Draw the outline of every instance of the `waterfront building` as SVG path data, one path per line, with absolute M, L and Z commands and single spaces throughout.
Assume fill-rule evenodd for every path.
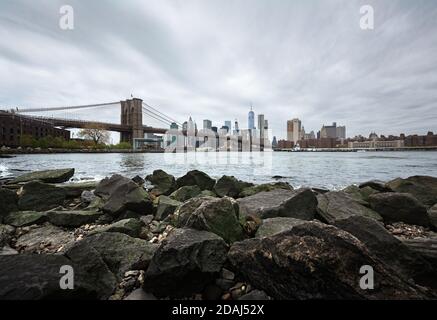
M 264 137 L 265 123 L 265 118 L 263 114 L 259 114 L 258 117 L 258 123 L 259 137 L 262 138 Z
M 0 146 L 15 147 L 21 146 L 23 136 L 24 137 L 30 137 L 34 139 L 40 139 L 46 137 L 59 137 L 69 141 L 70 137 L 70 131 L 54 127 L 53 124 L 48 121 L 40 120 L 21 115 L 19 115 L 9 112 L 0 111 Z
M 362 141 L 351 141 L 348 143 L 348 147 L 354 149 L 367 149 L 388 148 L 403 148 L 405 145 L 403 140 L 386 141 L 373 139 L 374 140 Z
M 232 125 L 231 121 L 225 121 L 224 124 L 224 126 L 228 127 L 228 132 L 232 132 Z
M 287 141 L 292 141 L 295 145 L 302 138 L 301 133 L 302 135 L 302 124 L 300 120 L 296 118 L 295 119 L 287 121 Z
M 332 126 L 327 126 L 323 125 L 320 131 L 320 138 L 328 138 L 345 139 L 346 137 L 346 127 L 344 126 L 337 126 L 337 122 L 333 122 Z

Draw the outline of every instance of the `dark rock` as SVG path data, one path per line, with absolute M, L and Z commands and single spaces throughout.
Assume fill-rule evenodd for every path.
M 89 181 L 87 182 L 76 183 L 62 184 L 57 184 L 56 186 L 65 190 L 67 198 L 76 198 L 81 197 L 82 193 L 86 191 L 90 191 L 95 189 L 97 185 L 97 181 Z
M 48 221 L 54 225 L 58 226 L 67 227 L 78 227 L 86 224 L 95 222 L 102 214 L 101 212 L 93 211 L 50 211 L 46 213 Z
M 15 248 L 21 252 L 36 253 L 55 253 L 61 250 L 65 247 L 74 242 L 74 235 L 71 233 L 65 231 L 58 227 L 48 224 L 44 224 L 46 225 L 38 226 L 33 228 L 28 232 L 20 236 L 16 241 Z
M 66 251 L 66 255 L 68 256 L 71 250 L 89 250 L 90 247 L 96 250 L 108 267 L 117 277 L 121 279 L 126 271 L 133 270 L 146 270 L 153 255 L 158 246 L 147 241 L 131 237 L 122 233 L 112 232 L 104 232 L 91 235 L 76 243 Z
M 235 278 L 235 274 L 231 271 L 225 268 L 222 268 L 221 273 L 220 275 L 222 279 L 228 280 L 232 280 L 232 282 Z
M 97 198 L 97 197 L 94 193 L 94 192 L 88 190 L 84 190 L 81 194 L 81 201 L 86 204 L 90 204 L 94 202 Z
M 62 183 L 70 180 L 71 177 L 73 177 L 75 171 L 72 167 L 67 169 L 49 170 L 32 172 L 20 176 L 12 180 L 9 184 L 14 184 L 34 181 L 38 181 L 46 183 Z
M 399 193 L 391 192 L 389 193 L 381 193 L 372 195 L 369 197 L 369 201 L 371 208 L 380 214 L 386 223 L 399 222 L 404 222 L 408 224 L 418 225 L 427 227 L 431 224 L 428 216 L 426 207 L 421 204 L 417 199 L 410 194 L 406 193 Z
M 6 245 L 9 245 L 10 241 L 12 238 L 15 231 L 15 228 L 11 226 L 7 225 L 4 225 L 0 224 L 0 248 L 1 248 Z
M 262 220 L 262 224 L 259 227 L 257 231 L 256 236 L 258 238 L 266 237 L 274 235 L 291 229 L 297 225 L 305 223 L 305 220 L 295 219 L 296 218 L 279 217 L 271 218 Z
M 182 202 L 180 202 L 164 195 L 159 196 L 157 211 L 155 217 L 156 220 L 164 220 L 168 216 L 174 213 L 177 208 L 181 205 L 182 205 Z
M 256 288 L 263 290 L 270 296 L 276 299 L 413 299 L 428 298 L 432 296 L 425 290 L 407 281 L 386 269 L 384 265 L 372 256 L 363 244 L 350 234 L 335 227 L 316 222 L 307 222 L 289 230 L 271 237 L 247 240 L 234 244 L 229 251 L 228 258 L 233 267 Z M 373 266 L 375 280 L 375 290 L 362 290 L 359 285 L 361 277 L 360 268 L 365 265 Z
M 47 217 L 45 213 L 40 212 L 28 211 L 17 211 L 19 212 L 14 212 L 9 214 L 9 215 L 4 218 L 4 223 L 16 227 L 23 227 L 32 225 L 37 224 L 42 224 L 47 221 Z
M 219 278 L 221 279 L 216 279 L 215 284 L 224 291 L 228 291 L 230 288 L 234 286 L 235 282 L 233 280 L 229 280 L 223 279 Z
M 140 220 L 146 225 L 150 224 L 153 221 L 154 217 L 153 215 L 148 215 L 144 216 L 141 216 Z
M 92 233 L 107 232 L 116 232 L 125 234 L 135 238 L 138 238 L 144 225 L 143 221 L 136 219 L 133 218 L 129 219 L 124 219 L 116 222 L 110 225 L 94 229 Z
M 0 256 L 12 255 L 16 255 L 20 253 L 17 250 L 13 249 L 10 247 L 6 245 L 7 246 L 5 246 L 1 248 L 0 246 Z
M 143 186 L 145 182 L 145 180 L 141 177 L 138 175 L 133 178 L 132 179 L 133 183 L 134 182 L 139 186 Z
M 0 259 L 0 268 L 2 271 L 0 274 L 0 300 L 31 300 L 54 299 L 107 299 L 114 288 L 109 286 L 101 286 L 102 274 L 90 274 L 82 265 L 76 264 L 64 256 L 58 255 L 43 255 L 22 254 L 3 256 Z M 60 287 L 60 280 L 62 276 L 60 270 L 62 266 L 72 266 L 74 271 L 74 290 L 62 290 Z M 90 262 L 91 257 L 87 257 L 88 261 Z M 93 265 L 95 270 L 98 265 Z
M 385 182 L 380 181 L 376 180 L 372 180 L 363 183 L 359 185 L 359 188 L 362 189 L 368 187 L 380 192 L 392 192 L 393 190 L 385 184 Z
M 273 299 L 264 292 L 265 291 L 257 290 L 253 290 L 237 299 L 240 300 L 247 300 L 245 301 L 254 300 L 263 301 L 267 300 L 271 300 Z
M 242 240 L 244 236 L 243 228 L 240 224 L 238 217 L 238 213 L 235 202 L 232 198 L 216 198 L 206 197 L 191 199 L 180 207 L 175 214 L 176 218 L 176 225 L 179 227 L 187 227 L 199 230 L 209 231 L 218 235 L 223 238 L 226 242 L 231 243 L 235 241 Z
M 9 214 L 10 212 L 17 211 L 18 209 L 17 203 L 18 199 L 16 192 L 7 189 L 1 188 L 0 189 L 0 224 L 1 222 L 3 217 Z
M 180 202 L 184 202 L 201 194 L 201 189 L 197 186 L 184 186 L 174 191 L 170 196 L 170 198 Z
M 175 229 L 164 241 L 156 252 L 149 267 L 146 272 L 144 287 L 147 292 L 151 292 L 159 297 L 179 297 L 190 296 L 194 293 L 202 291 L 206 285 L 212 281 L 221 269 L 225 261 L 228 248 L 225 242 L 218 236 L 209 232 L 190 229 Z
M 399 240 L 387 231 L 382 223 L 370 218 L 362 216 L 354 216 L 341 220 L 335 221 L 335 226 L 343 230 L 348 232 L 364 243 L 371 253 L 386 264 L 388 268 L 392 268 L 397 273 L 401 274 L 407 279 L 413 278 L 415 282 L 421 285 L 430 287 L 437 288 L 437 273 L 432 266 L 419 255 L 411 250 Z
M 316 212 L 317 202 L 316 196 L 314 194 L 310 189 L 303 188 L 294 191 L 281 189 L 277 189 L 272 191 L 258 193 L 254 195 L 243 198 L 237 200 L 240 210 L 240 216 L 255 216 L 262 219 L 277 217 L 290 217 L 305 220 L 310 220 L 314 218 Z
M 428 214 L 430 221 L 431 225 L 435 228 L 433 229 L 437 229 L 437 204 L 428 210 Z
M 437 266 L 437 237 L 432 237 L 430 238 L 422 238 L 406 239 L 402 239 L 402 242 L 411 250 L 422 256 L 424 258 L 434 266 Z
M 52 185 L 46 184 L 40 182 L 34 181 L 35 182 L 30 182 L 24 185 L 19 196 L 18 204 L 20 211 L 46 211 L 57 207 L 63 205 L 66 198 L 66 191 L 63 189 Z
M 362 202 L 357 201 L 348 194 L 344 192 L 329 192 L 317 196 L 318 204 L 317 211 L 320 218 L 330 224 L 334 224 L 336 220 L 343 219 L 352 216 L 364 216 L 372 218 L 379 221 L 382 221 L 382 217 L 378 213 L 367 207 L 362 204 Z
M 129 179 L 120 175 L 116 174 L 108 178 L 103 179 L 96 187 L 94 194 L 104 199 L 104 200 L 108 200 L 109 198 L 118 188 L 123 187 L 130 184 L 132 181 Z
M 205 173 L 197 170 L 192 170 L 194 171 L 190 171 L 185 175 L 177 179 L 176 182 L 177 188 L 179 188 L 185 186 L 197 186 L 202 190 L 212 190 L 214 186 L 216 181 L 209 176 Z
M 398 178 L 387 183 L 387 187 L 391 188 L 394 191 L 400 193 L 409 193 L 428 207 L 430 207 L 437 203 L 437 177 L 421 176 L 414 176 L 406 179 L 402 179 Z
M 155 170 L 152 175 L 147 175 L 146 180 L 150 181 L 154 186 L 153 190 L 151 192 L 156 195 L 168 195 L 170 194 L 177 189 L 176 186 L 176 182 L 175 177 L 171 175 L 162 170 Z
M 213 301 L 220 300 L 221 297 L 223 293 L 223 291 L 219 286 L 212 284 L 210 285 L 208 285 L 204 290 L 202 296 L 203 296 L 203 300 L 211 300 Z
M 255 186 L 251 183 L 245 182 L 237 179 L 233 176 L 228 176 L 224 175 L 217 181 L 213 189 L 216 194 L 221 197 L 227 196 L 230 197 L 237 198 L 244 188 Z
M 261 192 L 267 192 L 279 189 L 289 190 L 289 191 L 293 190 L 293 188 L 289 183 L 285 182 L 273 182 L 275 183 L 270 183 L 262 184 L 244 188 L 240 194 L 239 193 L 239 197 L 246 197 L 254 195 Z
M 368 206 L 368 197 L 373 194 L 378 193 L 378 191 L 367 186 L 368 187 L 359 188 L 359 187 L 355 185 L 351 185 L 341 191 L 348 194 L 355 200 L 367 206 Z
M 146 292 L 141 288 L 140 288 L 131 292 L 124 300 L 144 301 L 157 300 L 156 297 L 151 294 Z
M 199 195 L 199 197 L 218 197 L 218 196 L 214 191 L 210 190 L 203 190 Z
M 153 205 L 151 201 L 147 192 L 132 181 L 128 180 L 125 184 L 120 185 L 117 189 L 113 190 L 108 198 L 107 202 L 105 204 L 102 209 L 103 211 L 112 215 L 117 216 L 128 210 L 141 214 L 145 215 L 149 213 L 153 212 Z

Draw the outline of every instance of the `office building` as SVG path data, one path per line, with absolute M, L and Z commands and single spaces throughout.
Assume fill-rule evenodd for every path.
M 252 106 L 251 109 L 248 115 L 248 129 L 250 130 L 254 130 L 255 128 L 255 113 L 253 111 Z
M 302 125 L 300 120 L 296 118 L 295 119 L 287 121 L 287 141 L 291 141 L 295 144 L 300 140 L 301 140 L 302 129 Z
M 212 121 L 210 120 L 203 120 L 203 129 L 206 130 L 211 130 L 212 126 Z

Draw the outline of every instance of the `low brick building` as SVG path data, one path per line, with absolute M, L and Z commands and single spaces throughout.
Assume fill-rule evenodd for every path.
M 61 137 L 66 140 L 69 140 L 70 136 L 70 131 L 54 127 L 50 122 L 34 119 L 30 117 L 15 114 L 8 112 L 0 111 L 0 146 L 15 147 L 21 146 L 20 145 L 22 135 L 30 136 L 35 139 L 51 136 L 52 137 Z

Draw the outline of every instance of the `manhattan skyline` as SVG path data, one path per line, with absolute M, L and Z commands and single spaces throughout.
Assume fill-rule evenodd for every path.
M 361 1 L 332 1 L 324 3 L 297 1 L 278 1 L 268 5 L 265 1 L 237 1 L 230 3 L 215 1 L 138 1 L 86 3 L 75 1 L 68 2 L 74 8 L 75 30 L 59 29 L 59 9 L 64 3 L 60 1 L 24 1 L 4 2 L 0 4 L 0 84 L 0 105 L 33 107 L 82 104 L 124 99 L 132 95 L 139 97 L 181 122 L 191 116 L 200 124 L 205 118 L 222 125 L 225 120 L 238 120 L 241 126 L 247 127 L 247 114 L 252 104 L 256 115 L 264 113 L 275 136 L 285 138 L 287 120 L 299 117 L 307 130 L 319 130 L 323 124 L 340 123 L 348 127 L 348 136 L 365 135 L 373 131 L 382 134 L 416 133 L 424 134 L 429 130 L 436 131 L 437 109 L 436 77 L 437 61 L 437 10 L 431 1 L 367 1 L 375 10 L 375 30 L 362 30 L 359 25 Z M 120 114 L 109 111 L 84 115 L 106 121 L 116 121 Z M 150 126 L 157 124 L 149 119 Z

